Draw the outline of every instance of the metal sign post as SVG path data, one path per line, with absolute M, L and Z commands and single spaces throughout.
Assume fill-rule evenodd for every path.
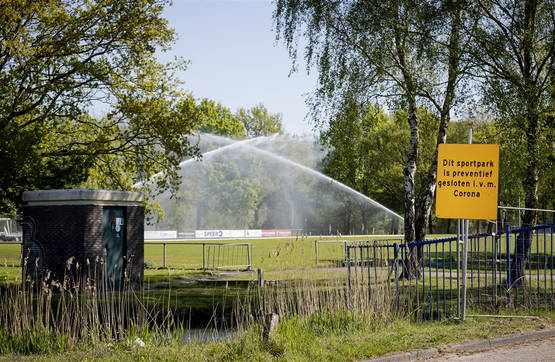
M 462 234 L 463 246 L 462 250 L 463 254 L 462 256 L 463 260 L 462 261 L 462 305 L 460 309 L 461 313 L 460 318 L 461 322 L 465 320 L 466 309 L 467 295 L 466 291 L 467 287 L 467 266 L 468 246 L 469 224 L 469 220 L 465 218 L 462 222 L 463 225 L 462 230 Z M 472 128 L 470 128 L 468 132 L 468 144 L 472 144 Z
M 465 219 L 466 220 L 462 220 L 463 227 L 462 228 L 462 243 L 463 241 L 462 250 L 462 292 L 461 290 L 462 298 L 462 305 L 460 309 L 460 320 L 463 321 L 465 320 L 466 307 L 467 297 L 466 288 L 467 290 L 467 266 L 468 244 L 468 238 L 469 220 Z
M 472 144 L 472 129 L 468 131 L 468 144 L 438 144 L 438 164 L 436 190 L 436 218 L 458 219 L 457 228 L 457 308 L 459 320 L 464 321 L 466 315 L 467 295 L 467 265 L 469 242 L 469 220 L 497 220 L 499 163 L 499 146 L 494 144 Z
M 456 247 L 457 267 L 457 271 L 456 276 L 457 280 L 456 284 L 457 288 L 457 316 L 460 320 L 461 312 L 461 293 L 460 270 L 461 268 L 460 249 L 462 233 L 462 220 L 457 218 L 457 236 Z

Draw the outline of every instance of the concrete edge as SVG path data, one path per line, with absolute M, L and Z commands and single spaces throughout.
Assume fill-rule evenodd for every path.
M 141 204 L 144 199 L 143 192 L 115 190 L 77 189 L 62 189 L 60 190 L 40 190 L 24 191 L 22 195 L 22 200 L 27 205 L 43 205 L 70 204 L 79 203 L 79 204 L 95 202 L 114 203 L 137 204 Z
M 544 330 L 540 330 L 524 332 L 508 335 L 490 339 L 466 342 L 462 343 L 448 345 L 446 348 L 442 349 L 442 352 L 474 352 L 486 350 L 506 345 L 516 344 L 538 339 L 551 337 L 555 336 L 555 329 L 546 329 Z
M 408 362 L 426 358 L 431 358 L 439 355 L 439 350 L 436 348 L 428 348 L 424 349 L 387 355 L 375 359 L 367 360 L 362 361 L 375 362 Z
M 383 356 L 372 359 L 366 359 L 361 362 L 408 362 L 420 359 L 426 359 L 436 357 L 443 353 L 470 352 L 477 352 L 495 348 L 501 346 L 516 344 L 539 339 L 553 337 L 555 336 L 555 329 L 545 329 L 525 332 L 488 339 L 466 342 L 455 344 L 450 344 L 443 348 L 430 348 L 393 354 Z

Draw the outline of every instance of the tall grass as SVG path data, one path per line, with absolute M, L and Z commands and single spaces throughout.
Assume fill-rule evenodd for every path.
M 245 294 L 245 298 L 238 298 L 235 305 L 233 316 L 233 325 L 241 329 L 248 329 L 255 325 L 263 324 L 267 315 L 274 313 L 285 319 L 296 318 L 307 319 L 332 315 L 347 316 L 364 319 L 370 317 L 372 320 L 386 322 L 395 318 L 399 315 L 400 311 L 394 307 L 394 296 L 386 284 L 369 285 L 367 281 L 359 280 L 349 286 L 344 279 L 323 279 L 319 280 L 305 279 L 299 279 L 270 283 L 263 287 L 249 286 L 250 292 Z
M 159 308 L 148 308 L 142 301 L 141 292 L 137 293 L 131 287 L 128 276 L 124 273 L 122 291 L 111 288 L 102 271 L 104 266 L 100 259 L 82 266 L 71 257 L 66 263 L 62 280 L 54 279 L 49 271 L 40 276 L 26 273 L 28 259 L 24 261 L 23 276 L 27 275 L 23 283 L 3 287 L 0 296 L 0 354 L 11 353 L 41 353 L 47 351 L 59 351 L 78 345 L 104 343 L 124 340 L 129 337 L 153 332 L 161 332 L 162 327 L 173 327 L 171 314 Z M 163 325 L 155 322 L 160 319 L 164 320 Z
M 63 277 L 57 280 L 48 272 L 41 276 L 27 277 L 24 283 L 6 286 L 0 292 L 0 354 L 13 353 L 39 353 L 60 352 L 83 346 L 131 341 L 136 337 L 147 338 L 153 343 L 165 341 L 176 341 L 186 335 L 190 321 L 183 320 L 181 311 L 177 310 L 179 303 L 172 288 L 162 290 L 155 303 L 146 290 L 134 291 L 130 284 L 128 276 L 124 274 L 122 290 L 115 291 L 109 287 L 103 272 L 104 266 L 101 259 L 81 265 L 72 258 L 66 262 Z M 393 294 L 388 283 L 375 283 L 371 285 L 362 277 L 347 283 L 346 278 L 338 278 L 335 273 L 328 279 L 296 279 L 270 283 L 263 287 L 251 284 L 238 291 L 236 295 L 223 294 L 213 299 L 211 305 L 205 306 L 213 312 L 206 322 L 207 326 L 251 333 L 261 330 L 267 314 L 276 313 L 284 320 L 302 320 L 323 331 L 336 331 L 359 324 L 383 324 L 394 319 L 401 312 L 394 308 Z

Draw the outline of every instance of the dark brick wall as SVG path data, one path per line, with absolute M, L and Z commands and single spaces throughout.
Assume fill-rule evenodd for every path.
M 51 278 L 60 281 L 67 275 L 74 277 L 92 276 L 101 277 L 102 269 L 101 261 L 105 255 L 102 244 L 103 230 L 103 205 L 57 205 L 55 206 L 24 206 L 23 211 L 23 243 L 24 256 L 28 256 L 26 269 L 28 276 L 40 276 L 45 270 L 51 272 Z M 143 240 L 144 234 L 144 206 L 126 206 L 126 258 L 125 262 L 126 272 L 130 279 L 130 283 L 133 289 L 142 289 L 144 254 Z M 72 257 L 71 268 L 68 272 L 66 264 Z
M 69 259 L 73 257 L 73 264 L 79 262 L 81 267 L 84 262 L 83 240 L 85 236 L 88 215 L 94 212 L 94 208 L 100 208 L 96 206 L 67 205 L 65 206 L 27 206 L 23 208 L 24 233 L 23 237 L 24 263 L 27 262 L 29 270 L 33 270 L 33 264 L 37 262 L 33 256 L 26 260 L 25 259 L 32 247 L 39 246 L 42 252 L 44 268 L 52 273 L 52 279 L 62 280 L 66 272 L 65 267 Z

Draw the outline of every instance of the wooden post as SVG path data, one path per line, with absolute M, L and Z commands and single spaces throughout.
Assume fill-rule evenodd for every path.
M 318 246 L 319 248 L 318 241 L 319 240 L 315 240 L 315 251 L 316 261 L 316 265 L 318 265 L 319 261 L 319 251 Z
M 206 270 L 206 253 L 205 248 L 206 244 L 204 243 L 202 243 L 202 267 L 203 271 Z
M 257 269 L 257 283 L 259 287 L 263 287 L 264 286 L 264 282 L 263 271 L 262 269 Z

